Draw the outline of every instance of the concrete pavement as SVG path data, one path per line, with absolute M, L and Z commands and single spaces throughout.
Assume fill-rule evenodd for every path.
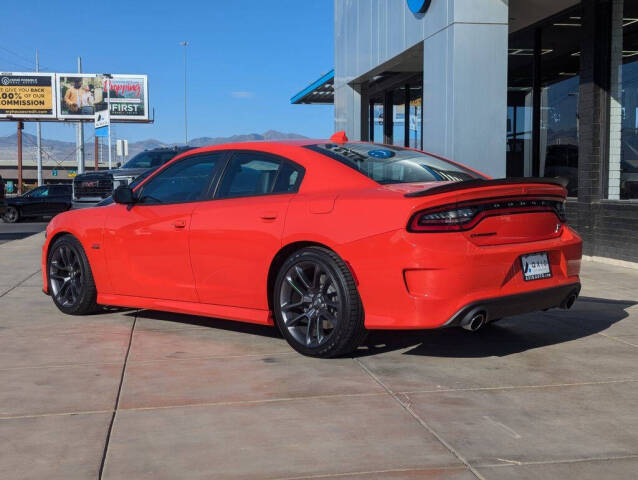
M 512 478 L 631 479 L 638 470 L 638 339 L 637 270 L 584 261 L 582 297 L 571 311 L 551 311 L 508 319 L 474 334 L 459 330 L 423 332 L 373 332 L 354 358 L 331 360 L 308 359 L 293 352 L 273 329 L 212 319 L 147 311 L 113 309 L 86 317 L 63 316 L 41 292 L 39 263 L 42 234 L 0 245 L 0 478 L 5 479 L 307 479 L 499 479 Z

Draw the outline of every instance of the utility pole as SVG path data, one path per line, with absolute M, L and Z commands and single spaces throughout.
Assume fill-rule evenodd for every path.
M 183 57 L 184 61 L 184 126 L 185 140 L 185 144 L 188 144 L 187 118 L 187 51 L 188 41 L 183 41 L 179 44 L 184 47 L 184 53 Z
M 17 121 L 17 146 L 18 178 L 18 195 L 22 195 L 23 172 L 22 163 L 22 130 L 24 126 L 22 121 Z
M 38 121 L 36 124 L 36 129 L 37 157 L 37 181 L 39 187 L 43 184 L 42 165 L 42 156 L 41 133 L 41 123 Z M 35 68 L 36 72 L 39 72 L 39 53 L 36 48 L 35 57 Z
M 99 170 L 99 148 L 98 141 L 99 139 L 96 135 L 94 138 L 94 170 L 97 171 Z
M 109 113 L 109 118 L 111 113 L 110 102 L 110 96 L 112 75 L 108 73 L 104 73 L 103 76 L 104 77 L 103 84 L 107 89 L 107 109 Z M 111 123 L 109 119 L 108 130 L 108 160 L 109 170 L 112 169 L 112 162 Z
M 84 173 L 84 123 L 80 120 L 77 124 L 76 146 L 77 158 L 77 174 L 81 174 Z M 82 64 L 81 57 L 77 56 L 77 63 L 78 73 L 82 73 Z

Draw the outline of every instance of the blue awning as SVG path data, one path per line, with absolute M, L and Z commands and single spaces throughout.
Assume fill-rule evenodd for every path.
M 334 69 L 323 75 L 291 98 L 291 104 L 334 104 Z

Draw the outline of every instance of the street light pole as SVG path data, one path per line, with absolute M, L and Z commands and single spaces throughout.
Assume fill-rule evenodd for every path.
M 183 53 L 184 65 L 184 126 L 185 140 L 185 144 L 188 144 L 187 118 L 187 51 L 188 41 L 183 41 L 179 44 L 184 47 Z

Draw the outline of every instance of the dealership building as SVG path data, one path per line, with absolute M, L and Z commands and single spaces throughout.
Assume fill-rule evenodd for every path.
M 638 0 L 334 0 L 334 68 L 290 99 L 293 104 L 334 104 L 334 131 L 344 130 L 351 140 L 367 140 L 422 149 L 459 161 L 494 177 L 565 177 L 568 181 L 568 221 L 584 238 L 586 255 L 638 262 Z

